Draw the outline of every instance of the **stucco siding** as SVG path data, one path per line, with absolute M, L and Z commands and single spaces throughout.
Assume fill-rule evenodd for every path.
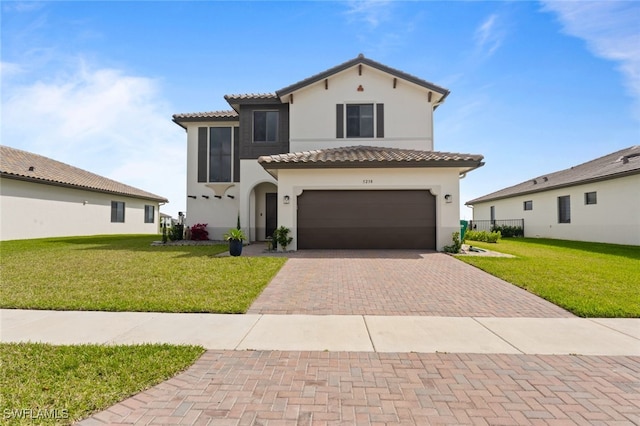
M 324 81 L 315 83 L 295 92 L 293 102 L 290 106 L 290 151 L 295 152 L 308 150 L 360 145 L 385 146 L 410 149 L 433 150 L 432 106 L 427 99 L 428 90 L 411 83 L 398 79 L 393 88 L 394 77 L 363 65 L 362 75 L 358 75 L 358 67 L 346 70 L 329 78 L 326 90 Z M 336 104 L 353 104 L 384 104 L 384 138 L 336 138 Z M 362 86 L 362 91 L 358 91 L 358 86 Z
M 503 199 L 479 203 L 473 206 L 473 216 L 475 220 L 490 220 L 490 206 L 495 206 L 495 219 L 525 219 L 525 237 L 538 237 L 635 245 L 640 245 L 640 174 L 621 178 L 585 184 Z M 558 223 L 558 198 L 562 196 L 570 196 L 570 223 Z M 585 204 L 585 196 L 586 192 L 597 192 L 597 204 Z M 533 209 L 525 211 L 522 204 L 526 201 L 532 201 Z
M 12 179 L 2 178 L 0 182 L 0 240 L 7 240 L 106 234 L 157 234 L 159 230 L 159 202 L 129 197 L 36 183 Z M 125 202 L 125 223 L 111 223 L 111 205 L 112 201 Z M 154 206 L 154 223 L 144 223 L 145 204 Z
M 301 195 L 304 190 L 321 189 L 328 190 L 370 190 L 383 189 L 387 190 L 406 189 L 429 190 L 436 198 L 436 244 L 438 250 L 451 243 L 451 237 L 452 233 L 459 230 L 459 178 L 457 169 L 414 169 L 341 169 L 299 170 L 283 169 L 278 171 L 278 224 L 291 228 L 292 244 L 287 248 L 297 250 L 297 196 Z M 444 200 L 444 194 L 451 194 L 452 202 L 447 204 Z M 284 196 L 289 196 L 289 204 L 284 203 Z M 389 203 L 393 203 L 393 199 L 389 199 Z

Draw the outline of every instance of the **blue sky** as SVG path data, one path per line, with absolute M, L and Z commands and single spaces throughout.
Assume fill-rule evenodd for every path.
M 186 133 L 170 120 L 173 113 L 229 109 L 224 94 L 275 91 L 361 54 L 449 89 L 451 94 L 435 114 L 435 150 L 484 154 L 486 165 L 461 180 L 461 203 L 548 172 L 556 171 L 640 143 L 640 2 L 593 1 L 493 2 L 378 1 L 320 2 L 61 2 L 1 2 L 2 143 L 59 160 L 169 198 L 171 202 L 160 210 L 175 216 L 186 207 Z M 471 218 L 471 210 L 461 205 L 461 218 Z

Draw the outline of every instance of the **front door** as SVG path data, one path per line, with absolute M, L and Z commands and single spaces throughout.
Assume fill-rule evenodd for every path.
M 265 226 L 265 238 L 272 236 L 277 227 L 277 193 L 266 193 L 266 203 Z

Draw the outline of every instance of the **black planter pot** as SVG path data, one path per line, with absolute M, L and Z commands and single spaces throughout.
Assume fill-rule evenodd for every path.
M 229 240 L 229 251 L 231 256 L 240 256 L 242 252 L 243 245 L 243 241 L 241 240 Z

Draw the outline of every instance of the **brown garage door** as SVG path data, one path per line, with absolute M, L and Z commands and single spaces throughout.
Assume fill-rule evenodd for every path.
M 298 224 L 298 248 L 303 249 L 428 249 L 435 250 L 435 198 L 429 191 L 419 190 L 355 190 L 351 191 L 305 190 L 298 198 L 297 220 Z

